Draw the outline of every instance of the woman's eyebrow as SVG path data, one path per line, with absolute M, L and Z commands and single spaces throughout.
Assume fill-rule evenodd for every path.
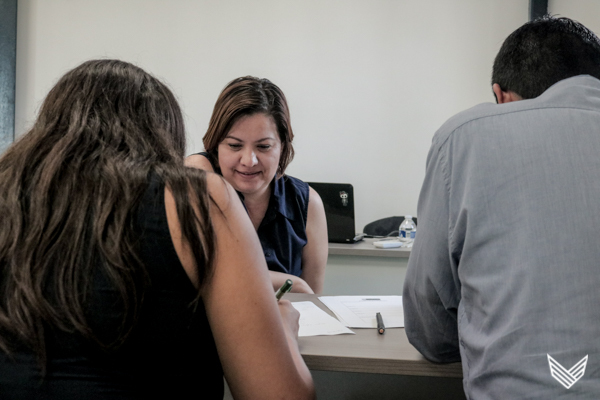
M 254 143 L 257 143 L 271 140 L 274 141 L 277 139 L 270 137 L 265 137 L 255 141 Z M 223 139 L 232 139 L 240 142 L 244 142 L 243 140 L 232 135 L 229 135 L 229 134 Z

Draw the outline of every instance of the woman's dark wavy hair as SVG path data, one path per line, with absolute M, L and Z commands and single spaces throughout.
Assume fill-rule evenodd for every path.
M 244 76 L 236 79 L 227 84 L 216 101 L 207 132 L 203 138 L 204 148 L 214 161 L 218 160 L 218 147 L 236 122 L 242 117 L 261 113 L 272 117 L 276 125 L 282 146 L 277 175 L 280 176 L 284 174 L 287 167 L 294 157 L 294 151 L 292 143 L 294 135 L 292 130 L 289 110 L 285 96 L 280 88 L 267 79 L 262 79 L 250 76 Z
M 44 365 L 46 358 L 44 331 L 50 328 L 79 333 L 107 347 L 116 346 L 126 338 L 140 310 L 147 278 L 137 247 L 138 236 L 134 229 L 138 204 L 148 186 L 149 176 L 156 176 L 168 186 L 174 195 L 184 237 L 189 243 L 197 264 L 200 286 L 210 275 L 215 246 L 215 237 L 209 218 L 209 198 L 206 188 L 206 176 L 202 171 L 184 168 L 185 132 L 181 111 L 174 96 L 164 84 L 136 66 L 117 60 L 91 60 L 75 68 L 62 77 L 49 93 L 32 128 L 7 150 L 0 160 L 0 329 L 0 348 L 10 354 L 15 340 L 36 352 Z M 86 321 L 85 312 L 91 280 L 98 268 L 111 280 L 120 294 L 124 309 L 121 329 L 115 342 L 102 343 Z

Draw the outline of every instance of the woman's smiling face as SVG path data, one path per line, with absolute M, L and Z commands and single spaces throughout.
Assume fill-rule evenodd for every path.
M 273 118 L 265 114 L 260 113 L 242 117 L 236 121 L 226 136 L 218 147 L 218 161 L 223 177 L 239 192 L 247 196 L 259 196 L 267 191 L 271 182 L 275 176 L 279 165 L 282 144 Z

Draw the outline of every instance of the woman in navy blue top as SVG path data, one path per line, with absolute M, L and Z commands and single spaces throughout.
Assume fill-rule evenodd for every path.
M 287 103 L 283 92 L 269 80 L 250 77 L 241 77 L 229 83 L 221 93 L 215 105 L 208 129 L 203 139 L 206 152 L 193 155 L 187 158 L 186 165 L 218 173 L 236 189 L 258 234 L 269 270 L 274 289 L 279 288 L 287 278 L 294 282 L 292 291 L 310 293 L 322 291 L 328 248 L 326 221 L 322 202 L 318 194 L 303 181 L 284 174 L 295 153 L 292 146 L 293 135 Z

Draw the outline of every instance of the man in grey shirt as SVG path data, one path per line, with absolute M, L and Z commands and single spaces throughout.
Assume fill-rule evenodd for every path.
M 427 161 L 426 175 L 418 205 L 418 234 L 412 250 L 404 287 L 405 326 L 410 342 L 428 359 L 434 362 L 462 362 L 465 394 L 471 399 L 600 399 L 600 41 L 591 31 L 570 19 L 545 17 L 526 24 L 507 38 L 495 60 L 492 79 L 494 93 L 499 104 L 481 104 L 450 119 L 435 134 Z

